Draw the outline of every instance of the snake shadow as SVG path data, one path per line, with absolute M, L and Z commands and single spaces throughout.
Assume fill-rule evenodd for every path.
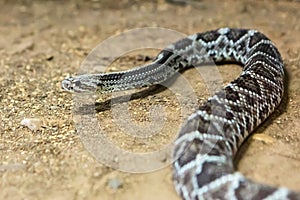
M 89 115 L 94 112 L 98 113 L 103 112 L 109 110 L 111 110 L 112 106 L 123 103 L 131 101 L 136 99 L 140 99 L 145 98 L 149 96 L 153 96 L 163 91 L 167 90 L 168 87 L 166 86 L 155 85 L 137 92 L 132 94 L 126 94 L 121 96 L 115 97 L 110 98 L 101 102 L 97 102 L 90 104 L 82 104 L 76 107 L 74 111 L 76 115 Z
M 161 84 L 155 85 L 141 89 L 142 90 L 135 93 L 127 95 L 124 95 L 116 97 L 111 98 L 102 102 L 96 102 L 95 104 L 95 108 L 96 112 L 102 112 L 108 110 L 110 110 L 113 105 L 123 103 L 134 100 L 146 98 L 150 96 L 154 96 L 168 89 L 176 80 L 181 74 L 182 73 L 179 73 L 174 76 Z

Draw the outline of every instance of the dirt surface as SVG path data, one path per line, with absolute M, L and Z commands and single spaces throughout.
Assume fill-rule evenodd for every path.
M 171 166 L 166 161 L 166 167 L 150 173 L 135 174 L 120 172 L 98 162 L 85 148 L 73 121 L 73 107 L 72 95 L 60 89 L 61 82 L 66 76 L 78 73 L 81 62 L 95 46 L 109 37 L 134 28 L 151 27 L 161 27 L 171 29 L 186 34 L 191 34 L 226 26 L 258 29 L 272 39 L 282 54 L 289 77 L 288 93 L 281 107 L 249 138 L 239 154 L 236 164 L 238 169 L 248 177 L 258 181 L 278 186 L 283 186 L 300 191 L 300 22 L 300 3 L 296 1 L 189 1 L 185 3 L 159 0 L 155 2 L 130 1 L 124 0 L 118 2 L 106 1 L 75 1 L 71 2 L 53 1 L 15 1 L 0 1 L 0 111 L 1 115 L 0 134 L 0 199 L 100 199 L 106 200 L 115 199 L 119 200 L 134 199 L 179 199 L 173 187 L 171 179 Z M 160 133 L 146 140 L 123 133 L 112 117 L 110 95 L 98 96 L 97 119 L 101 121 L 106 134 L 116 145 L 125 150 L 135 152 L 152 152 L 162 147 L 175 137 L 185 114 L 180 113 L 180 105 L 171 90 L 157 87 L 139 93 L 129 103 L 129 112 L 134 124 L 141 126 L 151 122 L 151 107 L 158 106 L 164 111 L 166 121 Z M 140 50 L 124 56 L 115 62 L 107 71 L 116 71 L 130 68 L 136 65 L 143 64 L 159 50 Z M 182 73 L 193 87 L 200 103 L 208 97 L 209 92 L 204 82 L 194 68 Z M 240 68 L 234 65 L 218 67 L 223 83 L 227 83 L 239 74 Z M 32 131 L 20 122 L 27 118 L 34 118 L 37 128 Z M 202 67 L 202 71 L 209 73 L 210 67 Z

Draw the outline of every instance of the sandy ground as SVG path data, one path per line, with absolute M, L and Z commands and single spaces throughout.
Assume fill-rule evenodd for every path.
M 257 181 L 279 186 L 283 186 L 300 191 L 300 39 L 300 3 L 296 1 L 195 1 L 190 1 L 186 4 L 166 2 L 162 0 L 149 2 L 123 0 L 118 3 L 106 1 L 75 1 L 71 2 L 51 1 L 15 1 L 0 1 L 0 111 L 1 115 L 0 132 L 0 199 L 97 199 L 106 200 L 115 199 L 119 200 L 132 199 L 179 199 L 173 187 L 171 179 L 171 167 L 167 161 L 165 167 L 150 173 L 132 174 L 117 171 L 98 162 L 85 148 L 73 121 L 74 117 L 72 95 L 61 90 L 60 85 L 64 77 L 77 73 L 82 61 L 95 46 L 109 37 L 134 28 L 151 27 L 161 27 L 171 29 L 186 34 L 191 34 L 226 26 L 232 27 L 255 28 L 265 33 L 274 41 L 282 54 L 289 77 L 288 91 L 282 106 L 249 138 L 239 154 L 236 164 L 238 169 L 247 176 Z M 142 126 L 151 122 L 150 111 L 153 106 L 160 106 L 165 113 L 166 120 L 160 134 L 145 140 L 124 134 L 113 119 L 110 104 L 111 95 L 97 96 L 96 118 L 100 120 L 107 135 L 120 148 L 134 152 L 151 152 L 166 145 L 176 134 L 184 116 L 180 112 L 180 105 L 171 90 L 158 88 L 142 91 L 129 102 L 129 113 L 134 123 Z M 148 50 L 144 49 L 121 57 L 106 71 L 114 71 L 127 69 L 139 64 L 144 64 L 148 57 L 153 57 L 158 50 Z M 200 103 L 208 97 L 209 93 L 205 83 L 193 68 L 183 73 L 193 87 Z M 225 65 L 218 68 L 224 83 L 228 82 L 239 74 L 240 68 L 234 65 L 230 66 Z M 41 120 L 39 130 L 33 131 L 21 125 L 23 118 L 36 118 Z M 209 71 L 210 67 L 203 67 L 201 71 Z M 159 38 L 165 40 L 170 38 Z

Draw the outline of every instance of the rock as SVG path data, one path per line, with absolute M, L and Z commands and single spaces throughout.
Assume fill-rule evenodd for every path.
M 21 125 L 28 127 L 30 130 L 35 131 L 40 130 L 42 126 L 43 122 L 43 120 L 38 118 L 26 118 L 21 121 Z
M 110 179 L 108 182 L 109 189 L 110 188 L 114 190 L 118 190 L 117 189 L 122 187 L 123 183 L 122 185 L 122 181 L 121 181 L 117 178 L 112 178 L 114 179 Z

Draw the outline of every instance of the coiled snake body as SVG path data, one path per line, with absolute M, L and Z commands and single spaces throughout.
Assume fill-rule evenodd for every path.
M 190 66 L 196 66 L 202 63 L 214 61 L 218 62 L 229 61 L 239 63 L 243 66 L 243 70 L 239 77 L 214 95 L 192 115 L 188 119 L 182 128 L 176 141 L 173 156 L 175 161 L 173 165 L 173 177 L 176 189 L 183 199 L 279 199 L 300 199 L 300 194 L 284 188 L 277 188 L 253 182 L 234 170 L 233 159 L 240 146 L 248 135 L 255 128 L 271 114 L 279 104 L 283 95 L 284 67 L 280 54 L 271 41 L 263 34 L 255 30 L 221 28 L 221 29 L 195 34 L 176 42 L 160 52 L 152 63 L 126 71 L 100 74 L 89 74 L 66 78 L 62 83 L 62 89 L 73 92 L 87 92 L 96 91 L 101 93 L 111 91 L 127 90 L 161 83 L 174 75 Z

